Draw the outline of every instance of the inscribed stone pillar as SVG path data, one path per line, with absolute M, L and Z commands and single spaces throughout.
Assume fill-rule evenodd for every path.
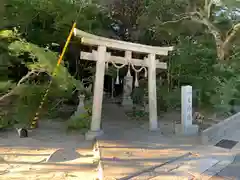
M 123 98 L 122 105 L 127 108 L 132 108 L 133 104 L 131 97 L 132 90 L 133 78 L 131 75 L 130 70 L 131 69 L 129 69 L 126 76 L 124 77 L 123 92 Z M 126 51 L 125 53 L 125 57 L 128 61 L 131 60 L 132 56 L 132 52 L 130 51 Z
M 147 61 L 148 63 L 148 84 L 149 108 L 149 127 L 150 131 L 153 131 L 158 130 L 158 124 L 157 107 L 157 103 L 156 86 L 156 59 L 155 54 L 149 54 L 148 57 Z
M 181 89 L 181 122 L 183 126 L 183 130 L 184 129 L 192 125 L 192 86 L 182 86 Z
M 177 134 L 192 135 L 196 135 L 198 132 L 198 126 L 192 124 L 192 86 L 182 86 L 181 89 L 181 124 L 175 126 L 175 131 Z
M 91 122 L 90 131 L 87 133 L 85 138 L 88 140 L 91 140 L 98 136 L 102 135 L 103 133 L 101 129 L 101 122 L 102 102 L 103 98 L 104 78 L 105 70 L 106 50 L 106 46 L 99 46 L 98 49 L 97 53 L 95 53 L 95 58 L 97 59 L 96 64 L 95 82 L 94 85 L 94 93 L 92 111 L 92 118 Z
M 131 75 L 130 77 L 126 76 L 125 78 L 124 76 L 124 87 L 123 98 L 122 105 L 126 107 L 132 107 L 133 103 L 132 102 L 131 96 L 132 88 L 133 78 Z

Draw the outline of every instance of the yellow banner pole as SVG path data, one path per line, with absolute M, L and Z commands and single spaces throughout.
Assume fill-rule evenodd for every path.
M 47 88 L 42 99 L 42 101 L 41 101 L 37 111 L 31 123 L 30 128 L 33 129 L 37 128 L 37 124 L 39 117 L 39 113 L 42 108 L 48 94 L 52 83 L 53 78 L 52 77 Z M 73 34 L 74 30 L 76 26 L 76 23 L 74 23 L 69 34 L 63 49 L 55 67 L 54 71 L 52 72 L 52 76 L 55 76 L 57 72 L 57 70 L 59 66 L 60 65 L 65 53 L 70 41 Z

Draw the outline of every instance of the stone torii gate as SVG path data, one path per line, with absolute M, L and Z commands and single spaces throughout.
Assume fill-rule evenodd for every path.
M 92 117 L 90 129 L 86 135 L 86 139 L 92 139 L 103 134 L 101 127 L 101 117 L 102 109 L 103 93 L 104 83 L 105 67 L 105 63 L 109 62 L 113 62 L 119 64 L 131 63 L 132 65 L 146 67 L 148 68 L 148 86 L 149 108 L 149 130 L 154 131 L 158 130 L 157 102 L 156 87 L 156 68 L 167 69 L 167 64 L 156 60 L 156 55 L 167 56 L 169 52 L 173 50 L 173 47 L 161 47 L 151 46 L 128 42 L 116 40 L 111 39 L 90 34 L 80 30 L 74 28 L 74 36 L 81 38 L 81 42 L 83 45 L 98 46 L 97 51 L 92 51 L 92 53 L 86 52 L 81 52 L 81 59 L 96 61 L 96 68 L 94 88 L 94 92 L 92 112 Z M 107 48 L 116 50 L 125 51 L 125 57 L 113 56 L 107 52 Z M 132 52 L 148 54 L 144 60 L 132 58 Z

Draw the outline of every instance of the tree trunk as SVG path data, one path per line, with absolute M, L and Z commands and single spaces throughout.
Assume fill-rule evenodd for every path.
M 221 61 L 223 61 L 225 59 L 224 42 L 222 39 L 222 35 L 220 31 L 209 21 L 210 20 L 204 17 L 204 16 L 200 14 L 201 19 L 199 19 L 199 22 L 202 22 L 206 27 L 207 25 L 207 27 L 209 31 L 213 36 L 215 40 L 217 55 L 218 59 Z
M 221 39 L 217 38 L 215 38 L 216 44 L 216 46 L 217 56 L 220 61 L 224 61 L 225 59 L 226 52 L 225 51 L 223 43 L 224 45 L 224 43 Z
M 213 36 L 215 40 L 217 55 L 219 61 L 223 61 L 228 59 L 228 58 L 232 43 L 235 39 L 237 36 L 238 31 L 240 31 L 240 23 L 237 24 L 232 27 L 225 38 L 221 32 L 211 21 L 212 8 L 213 4 L 214 4 L 212 0 L 205 0 L 204 5 L 204 6 L 198 8 L 198 11 L 197 8 L 197 1 L 195 0 L 189 0 L 188 3 L 188 7 L 190 7 L 190 11 L 186 11 L 190 14 L 191 19 L 195 22 L 205 25 L 208 29 L 208 30 Z

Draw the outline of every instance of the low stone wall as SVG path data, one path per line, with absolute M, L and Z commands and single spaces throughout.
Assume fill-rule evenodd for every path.
M 222 121 L 217 124 L 216 124 L 201 132 L 202 143 L 204 144 L 215 143 L 221 140 L 221 138 L 229 134 L 233 134 L 231 133 L 235 131 L 235 130 L 239 128 L 240 124 L 240 112 L 239 112 L 234 115 Z

